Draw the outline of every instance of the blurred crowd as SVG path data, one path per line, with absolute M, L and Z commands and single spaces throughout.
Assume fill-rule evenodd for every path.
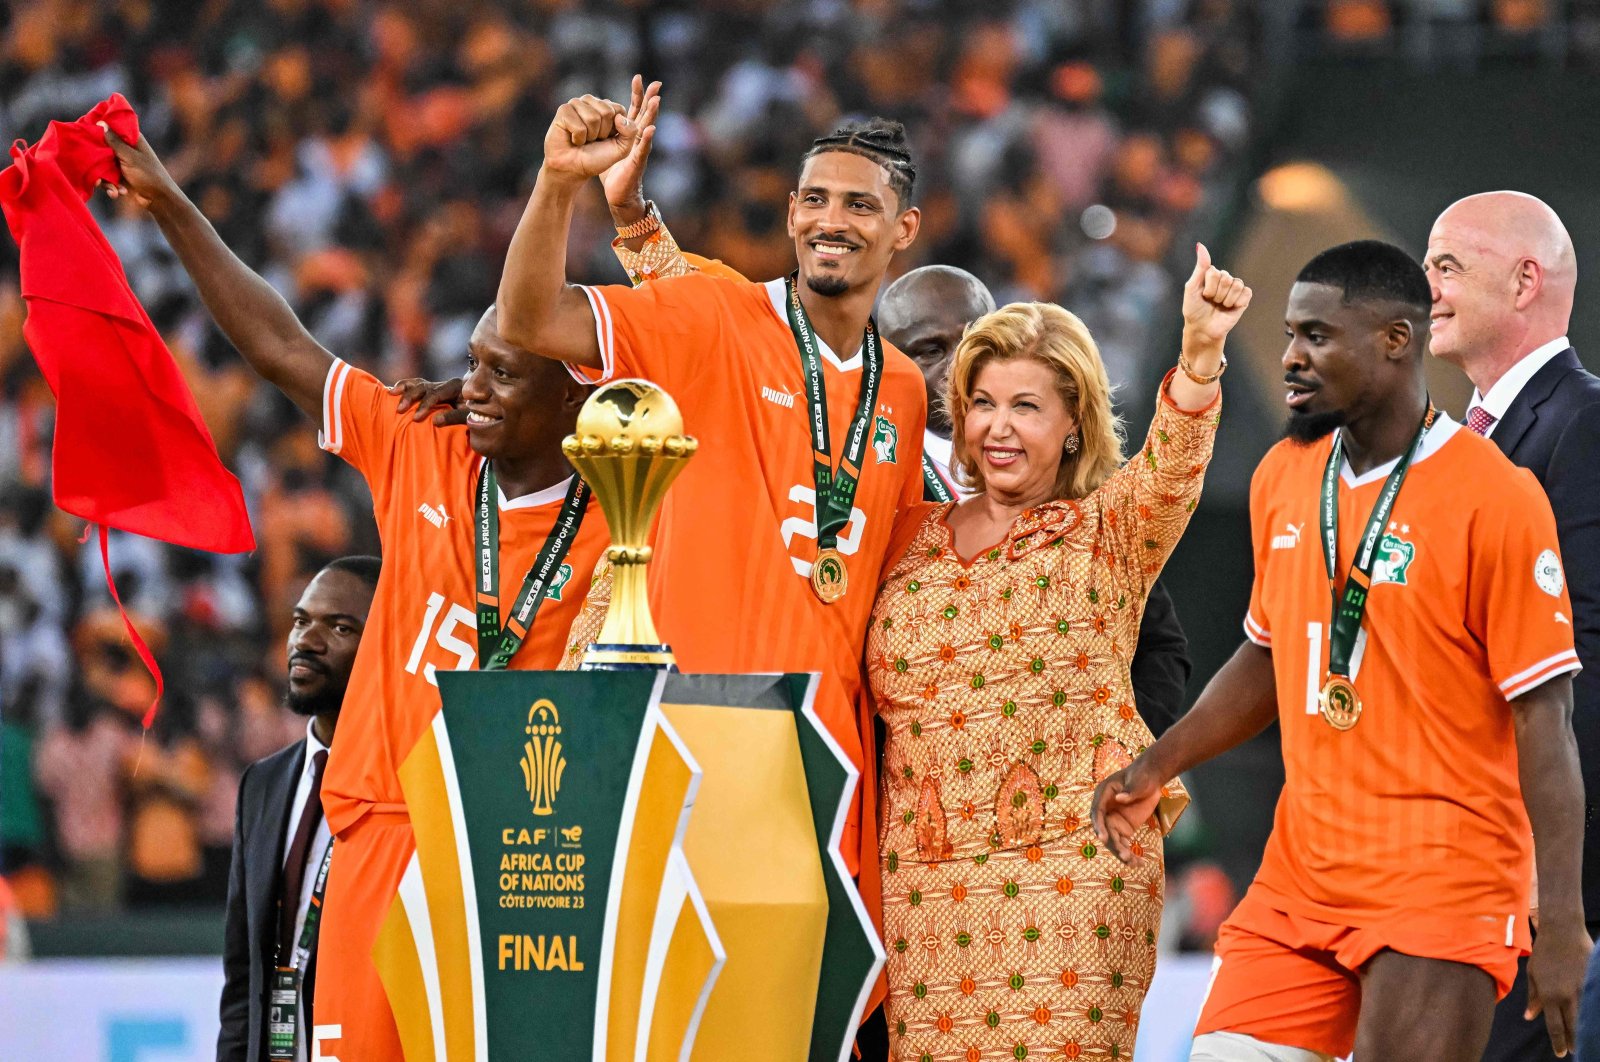
M 280 289 L 324 346 L 386 378 L 458 375 L 472 324 L 494 295 L 500 263 L 539 160 L 539 143 L 557 104 L 586 90 L 622 98 L 634 70 L 666 84 L 647 188 L 683 245 L 764 279 L 793 267 L 783 212 L 801 152 L 842 118 L 879 113 L 905 121 L 918 162 L 923 236 L 895 268 L 942 261 L 978 272 L 999 299 L 1059 300 L 1089 321 L 1116 382 L 1142 389 L 1169 360 L 1170 308 L 1191 231 L 1223 198 L 1249 138 L 1260 44 L 1245 0 L 788 0 L 501 0 L 41 0 L 11 6 L 0 61 L 0 126 L 29 141 L 116 90 L 134 102 L 150 141 L 232 248 Z M 97 199 L 94 207 L 140 298 L 187 374 L 224 459 L 244 482 L 260 547 L 251 557 L 212 557 L 114 533 L 110 557 L 123 600 L 164 667 L 168 689 L 152 732 L 138 728 L 154 691 L 111 606 L 92 538 L 49 503 L 51 399 L 23 344 L 14 247 L 0 240 L 0 863 L 18 905 L 36 914 L 222 900 L 237 778 L 244 765 L 296 737 L 303 723 L 279 709 L 287 617 L 305 579 L 332 556 L 378 551 L 360 478 L 317 448 L 314 432 L 283 398 L 256 381 L 211 325 L 158 231 L 131 206 Z M 574 227 L 573 269 L 590 281 L 625 281 L 608 248 L 611 227 L 597 188 Z

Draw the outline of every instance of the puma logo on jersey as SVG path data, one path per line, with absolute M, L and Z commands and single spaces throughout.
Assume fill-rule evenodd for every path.
M 446 512 L 442 504 L 436 508 L 427 503 L 422 503 L 417 512 L 436 528 L 443 529 L 451 518 Z
M 761 390 L 763 398 L 781 407 L 788 409 L 794 408 L 798 392 L 790 393 L 766 386 L 762 386 Z
M 1303 523 L 1299 525 L 1285 524 L 1286 533 L 1274 536 L 1270 546 L 1270 550 L 1277 550 L 1292 549 L 1298 546 L 1304 525 Z

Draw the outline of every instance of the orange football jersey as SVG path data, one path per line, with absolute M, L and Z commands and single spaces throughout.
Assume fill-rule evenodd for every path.
M 1254 476 L 1251 498 L 1255 576 L 1245 633 L 1273 654 L 1286 775 L 1273 830 L 1252 891 L 1277 909 L 1341 926 L 1375 926 L 1403 919 L 1461 939 L 1526 948 L 1532 840 L 1520 789 L 1511 699 L 1578 667 L 1553 515 L 1533 475 L 1512 465 L 1493 444 L 1442 415 L 1430 429 L 1406 476 L 1378 547 L 1362 631 L 1351 665 L 1363 710 L 1352 730 L 1338 732 L 1319 715 L 1318 693 L 1326 678 L 1332 602 L 1319 533 L 1319 493 L 1332 437 L 1307 446 L 1282 441 L 1267 454 Z M 1338 486 L 1339 589 L 1392 463 L 1354 478 L 1345 465 Z
M 787 323 L 783 280 L 760 283 L 698 273 L 642 285 L 585 288 L 594 312 L 603 365 L 598 373 L 573 368 L 587 383 L 633 376 L 652 380 L 673 396 L 700 448 L 667 495 L 656 530 L 650 597 L 657 626 L 685 672 L 823 671 L 817 712 L 859 768 L 863 759 L 855 709 L 864 636 L 897 513 L 922 498 L 921 457 L 927 398 L 922 376 L 909 358 L 883 342 L 884 366 L 849 522 L 839 531 L 837 547 L 848 566 L 848 592 L 834 604 L 825 604 L 813 594 L 808 578 L 818 551 L 813 451 L 800 355 Z M 826 386 L 832 466 L 837 467 L 860 396 L 862 353 L 842 359 L 818 339 Z M 847 837 L 843 847 L 853 864 L 857 841 Z
M 341 833 L 374 804 L 403 804 L 396 771 L 440 706 L 435 670 L 477 669 L 476 565 L 474 495 L 481 459 L 471 450 L 465 429 L 441 429 L 396 413 L 397 401 L 374 376 L 337 360 L 325 383 L 321 445 L 351 463 L 367 480 L 382 542 L 383 570 L 351 677 L 321 793 L 331 830 Z M 558 666 L 573 619 L 581 608 L 591 572 L 611 539 L 602 512 L 593 498 L 549 596 L 542 602 L 526 640 L 509 664 L 512 668 L 553 669 Z M 532 562 L 553 527 L 568 488 L 566 481 L 512 501 L 500 496 L 500 611 L 504 622 Z

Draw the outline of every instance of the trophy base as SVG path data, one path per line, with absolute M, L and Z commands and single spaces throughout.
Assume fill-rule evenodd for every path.
M 676 662 L 669 645 L 660 644 L 590 643 L 579 666 L 579 671 L 651 671 L 656 670 L 677 671 Z

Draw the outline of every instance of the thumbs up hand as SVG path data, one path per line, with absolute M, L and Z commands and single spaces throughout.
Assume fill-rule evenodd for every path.
M 1237 323 L 1250 303 L 1253 291 L 1241 279 L 1213 265 L 1209 252 L 1203 244 L 1196 244 L 1196 266 L 1185 284 L 1182 307 L 1186 345 L 1192 340 L 1198 345 L 1220 344 Z

